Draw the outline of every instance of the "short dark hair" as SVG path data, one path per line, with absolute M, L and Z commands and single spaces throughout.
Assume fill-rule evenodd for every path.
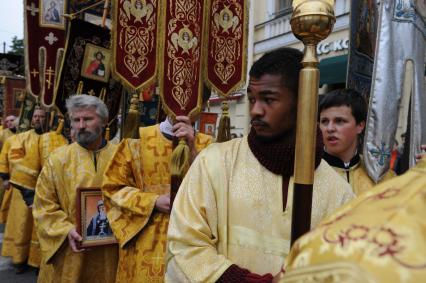
M 282 75 L 282 85 L 292 92 L 296 97 L 298 96 L 299 76 L 300 71 L 302 68 L 301 62 L 303 58 L 303 53 L 297 49 L 292 48 L 288 47 L 283 47 L 276 50 L 266 53 L 252 65 L 249 74 L 250 77 L 259 78 L 266 74 L 275 75 Z
M 352 114 L 355 119 L 357 124 L 358 124 L 366 120 L 367 110 L 367 105 L 365 100 L 363 96 L 358 92 L 352 89 L 338 89 L 330 92 L 324 95 L 320 103 L 318 114 L 319 112 L 319 117 L 322 111 L 332 107 L 347 106 L 351 109 Z

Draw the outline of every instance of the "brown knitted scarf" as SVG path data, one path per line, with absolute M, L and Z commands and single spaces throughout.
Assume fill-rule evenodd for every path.
M 268 170 L 275 174 L 283 175 L 283 211 L 286 207 L 288 189 L 289 178 L 293 175 L 294 171 L 295 143 L 288 144 L 284 143 L 280 140 L 272 141 L 264 141 L 258 138 L 254 129 L 252 128 L 248 136 L 248 143 L 250 149 L 258 161 Z M 320 129 L 317 129 L 315 160 L 315 168 L 317 168 L 321 161 L 324 146 L 322 136 Z

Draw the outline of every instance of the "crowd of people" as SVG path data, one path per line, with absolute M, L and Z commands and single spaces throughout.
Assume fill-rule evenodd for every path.
M 194 131 L 191 119 L 185 116 L 169 117 L 157 125 L 139 128 L 139 139 L 124 139 L 117 145 L 105 139 L 104 130 L 108 122 L 108 109 L 101 99 L 88 95 L 74 95 L 67 99 L 66 106 L 73 134 L 70 143 L 57 131 L 45 132 L 45 111 L 40 107 L 35 110 L 32 121 L 33 130 L 17 134 L 12 115 L 5 119 L 6 128 L 0 132 L 0 174 L 5 189 L 0 212 L 0 220 L 6 223 L 2 255 L 11 257 L 18 273 L 24 272 L 27 265 L 39 268 L 38 282 L 279 282 L 294 278 L 327 278 L 334 282 L 343 282 L 347 279 L 363 282 L 419 282 L 426 277 L 426 223 L 422 217 L 426 211 L 426 161 L 418 155 L 418 165 L 397 178 L 391 169 L 377 186 L 367 175 L 360 152 L 367 113 L 367 105 L 363 97 L 354 90 L 342 89 L 327 93 L 321 101 L 319 108 L 311 221 L 311 231 L 303 236 L 291 247 L 290 242 L 294 185 L 294 164 L 299 77 L 303 53 L 293 48 L 282 48 L 263 55 L 250 69 L 247 91 L 251 127 L 248 135 L 220 143 L 214 143 L 211 136 Z M 189 148 L 191 166 L 182 182 L 172 206 L 170 166 L 174 139 L 184 139 Z M 77 202 L 79 188 L 100 188 L 103 199 L 96 202 L 96 215 L 87 221 L 87 227 L 81 227 Z M 81 244 L 86 236 L 99 235 L 101 230 L 106 235 L 113 233 L 117 243 L 86 248 Z

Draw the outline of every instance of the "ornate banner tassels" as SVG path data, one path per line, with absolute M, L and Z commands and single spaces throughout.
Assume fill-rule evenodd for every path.
M 227 101 L 223 101 L 222 104 L 222 115 L 220 119 L 216 141 L 217 142 L 223 142 L 227 141 L 231 139 L 230 127 L 230 123 L 229 108 Z
M 134 92 L 131 99 L 129 111 L 122 130 L 122 138 L 135 138 L 136 133 L 138 132 L 137 130 L 139 126 L 139 100 L 138 93 Z
M 178 0 L 174 1 L 163 1 L 165 9 L 162 22 L 164 25 L 164 32 L 161 39 L 161 54 L 162 62 L 160 65 L 159 80 L 160 94 L 162 101 L 163 107 L 168 116 L 173 119 L 177 116 L 183 115 L 188 116 L 192 119 L 201 111 L 203 82 L 201 74 L 202 68 L 204 33 L 205 26 L 204 21 L 204 17 L 206 5 L 209 1 L 195 0 Z M 181 139 L 173 150 L 170 169 L 171 177 L 171 198 L 173 203 L 173 197 L 176 193 L 180 183 L 189 167 L 190 161 L 190 150 L 185 140 Z
M 245 84 L 247 68 L 247 50 L 249 1 L 237 0 L 213 0 L 209 2 L 207 18 L 208 37 L 206 38 L 207 44 L 207 49 L 204 66 L 204 76 L 207 85 L 221 96 L 226 98 L 227 97 Z M 222 142 L 230 140 L 230 121 L 228 104 L 225 101 L 222 105 L 222 116 L 220 120 L 218 129 L 217 142 Z

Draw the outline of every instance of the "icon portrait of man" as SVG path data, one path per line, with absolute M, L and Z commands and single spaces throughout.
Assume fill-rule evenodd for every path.
M 57 3 L 54 1 L 50 1 L 50 2 L 45 11 L 44 16 L 45 21 L 49 23 L 60 23 L 60 16 L 59 11 L 57 7 Z

